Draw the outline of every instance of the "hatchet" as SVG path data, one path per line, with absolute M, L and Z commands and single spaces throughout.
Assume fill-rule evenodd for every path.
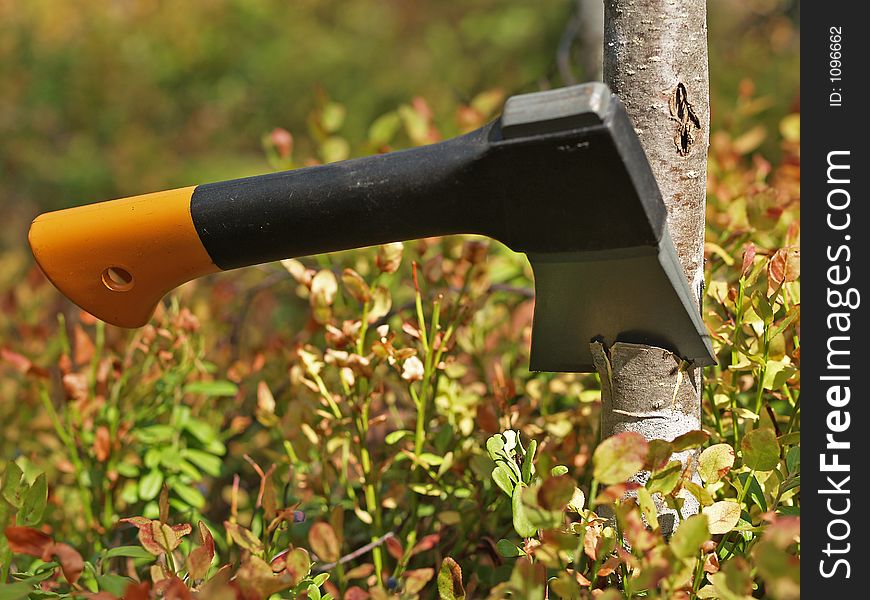
M 445 234 L 483 234 L 527 255 L 534 274 L 536 303 L 533 324 L 530 369 L 550 371 L 594 371 L 589 342 L 630 342 L 657 345 L 700 367 L 715 362 L 708 335 L 697 306 L 699 290 L 690 290 L 668 231 L 665 206 L 645 155 L 620 100 L 599 82 L 508 98 L 500 118 L 467 134 L 432 145 L 306 168 L 119 199 L 42 214 L 33 221 L 28 238 L 36 261 L 53 284 L 78 306 L 108 323 L 130 328 L 145 325 L 163 295 L 181 284 L 203 275 L 281 259 Z

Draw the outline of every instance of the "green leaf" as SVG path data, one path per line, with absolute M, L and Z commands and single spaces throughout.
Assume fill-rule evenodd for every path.
M 26 489 L 26 484 L 22 483 L 23 472 L 15 461 L 8 461 L 6 469 L 3 475 L 2 487 L 0 487 L 0 495 L 16 508 L 20 508 L 23 495 Z
M 658 515 L 656 506 L 651 494 L 645 487 L 641 487 L 636 490 L 639 507 L 648 524 L 653 530 L 659 529 Z
M 182 451 L 182 456 L 209 475 L 216 477 L 220 475 L 223 462 L 220 458 L 204 451 L 191 448 L 187 448 Z
M 755 477 L 749 477 L 750 473 L 741 473 L 738 477 L 741 489 L 747 485 L 749 486 L 746 497 L 753 502 L 765 513 L 768 509 L 762 488 Z
M 373 122 L 368 131 L 368 137 L 369 143 L 378 148 L 389 144 L 395 136 L 401 126 L 401 119 L 395 111 L 393 111 L 380 116 Z
M 706 507 L 714 503 L 713 499 L 710 493 L 703 487 L 692 481 L 685 481 L 682 486 L 697 499 L 702 507 Z
M 506 539 L 501 539 L 496 543 L 496 548 L 500 555 L 506 558 L 513 558 L 527 554 L 523 550 L 514 543 Z
M 499 433 L 489 437 L 486 443 L 486 447 L 491 459 L 495 461 L 502 457 L 501 453 L 505 444 L 504 439 Z
M 793 475 L 800 472 L 800 446 L 792 446 L 789 450 L 786 456 L 786 464 L 789 475 Z
M 780 457 L 780 449 L 779 444 L 773 431 L 766 428 L 752 430 L 744 437 L 741 443 L 743 463 L 750 468 L 759 471 L 771 471 L 778 465 Z
M 533 462 L 537 447 L 537 443 L 536 440 L 531 440 L 525 455 L 521 471 L 523 482 L 527 484 L 531 483 L 532 476 L 534 475 L 534 467 Z
M 766 325 L 772 324 L 774 319 L 774 313 L 770 303 L 763 291 L 759 289 L 752 294 L 751 303 L 756 313 Z
M 201 492 L 187 484 L 182 483 L 180 480 L 174 478 L 169 481 L 169 485 L 173 491 L 177 494 L 179 498 L 189 506 L 201 510 L 205 508 L 205 499 Z
M 154 560 L 155 556 L 140 546 L 119 546 L 107 550 L 103 555 L 105 559 L 110 559 L 120 557 L 139 559 L 145 559 Z
M 217 397 L 222 396 L 235 396 L 238 392 L 238 386 L 232 382 L 224 380 L 216 380 L 214 381 L 198 381 L 187 384 L 184 388 L 184 393 L 193 394 L 201 394 L 207 396 Z
M 440 568 L 437 580 L 437 587 L 440 600 L 465 600 L 466 594 L 462 580 L 462 574 L 460 566 L 451 557 L 445 557 Z
M 660 493 L 664 495 L 668 495 L 673 491 L 680 480 L 683 468 L 681 463 L 678 459 L 670 462 L 663 468 L 653 473 L 646 485 L 646 487 L 650 493 Z
M 674 452 L 679 452 L 684 450 L 701 446 L 704 443 L 710 438 L 709 434 L 701 430 L 693 430 L 681 435 L 674 439 L 671 443 Z
M 714 483 L 718 481 L 728 473 L 734 465 L 735 455 L 733 448 L 728 444 L 715 444 L 705 449 L 700 455 L 698 473 L 702 480 L 707 483 Z
M 408 430 L 397 430 L 392 432 L 391 432 L 385 436 L 385 443 L 388 445 L 393 445 L 399 441 L 404 438 L 412 435 L 412 432 Z
M 698 514 L 689 517 L 679 524 L 676 533 L 671 537 L 670 547 L 677 557 L 686 560 L 694 558 L 698 551 L 702 543 L 709 539 L 710 534 L 708 528 L 708 517 L 704 514 Z
M 40 473 L 29 488 L 24 495 L 22 506 L 18 514 L 19 524 L 26 526 L 33 526 L 38 524 L 41 520 L 46 506 L 48 495 L 48 491 L 45 473 Z
M 140 499 L 146 501 L 154 499 L 158 494 L 163 484 L 164 478 L 162 473 L 159 470 L 153 469 L 139 480 L 138 492 Z
M 96 578 L 100 591 L 105 591 L 119 597 L 123 595 L 128 585 L 134 581 L 128 577 L 112 574 L 101 575 L 97 574 Z
M 624 432 L 606 439 L 596 448 L 593 455 L 594 471 L 594 477 L 600 482 L 608 485 L 625 481 L 642 469 L 648 452 L 648 442 L 637 432 Z
M 556 477 L 567 474 L 569 471 L 568 467 L 563 465 L 556 465 L 551 470 L 551 476 Z
M 497 465 L 492 472 L 492 478 L 501 490 L 505 492 L 508 496 L 512 496 L 514 487 L 514 483 L 509 473 L 509 470 L 502 465 Z
M 526 512 L 526 508 L 522 500 L 522 492 L 527 487 L 520 483 L 513 489 L 512 500 L 512 504 L 513 526 L 518 535 L 524 538 L 532 537 L 536 534 L 537 529 L 530 521 Z
M 0 584 L 0 600 L 22 600 L 30 597 L 30 593 L 34 591 L 34 586 L 39 582 L 39 578 L 32 578 L 11 584 Z

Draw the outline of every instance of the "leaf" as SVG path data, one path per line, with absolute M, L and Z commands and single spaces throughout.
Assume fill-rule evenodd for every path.
M 163 485 L 164 480 L 163 475 L 158 469 L 153 469 L 139 480 L 138 491 L 140 499 L 146 501 L 154 499 L 159 493 Z
M 242 598 L 267 598 L 280 591 L 290 587 L 290 582 L 285 578 L 275 574 L 268 563 L 256 556 L 250 555 L 243 561 L 236 574 L 235 578 L 243 593 Z
M 529 484 L 531 481 L 535 471 L 533 462 L 537 448 L 537 440 L 530 440 L 521 468 L 521 474 L 523 482 Z
M 225 520 L 224 525 L 226 530 L 229 534 L 233 541 L 241 547 L 247 550 L 253 554 L 260 554 L 264 551 L 261 541 L 249 530 L 235 523 Z
M 114 597 L 118 597 L 123 596 L 126 589 L 134 581 L 128 577 L 112 574 L 107 574 L 103 575 L 96 575 L 95 577 L 101 592 L 107 592 Z M 90 600 L 96 600 L 92 596 Z
M 402 259 L 404 244 L 401 242 L 391 242 L 393 243 L 384 244 L 378 247 L 376 258 L 376 265 L 381 272 L 388 273 L 392 273 L 399 269 Z
M 389 289 L 383 286 L 376 286 L 372 288 L 371 305 L 368 314 L 368 323 L 374 323 L 384 317 L 389 313 L 392 306 L 392 298 Z
M 462 580 L 462 574 L 461 569 L 454 559 L 449 557 L 445 557 L 441 565 L 437 581 L 438 592 L 440 600 L 465 600 L 466 594 Z
M 698 472 L 702 480 L 707 483 L 714 483 L 718 481 L 728 473 L 734 465 L 735 455 L 733 448 L 728 444 L 715 444 L 705 449 L 701 454 L 699 458 L 699 463 Z
M 518 535 L 524 538 L 532 537 L 537 533 L 537 528 L 531 523 L 527 514 L 525 506 L 522 500 L 522 493 L 526 486 L 521 484 L 515 486 L 512 493 L 512 508 L 513 526 Z
M 599 482 L 606 484 L 614 484 L 627 480 L 642 469 L 648 452 L 648 442 L 637 432 L 623 432 L 601 442 L 593 454 L 594 476 Z
M 324 522 L 313 523 L 308 535 L 309 542 L 312 550 L 317 556 L 320 561 L 327 562 L 336 562 L 340 557 L 340 546 L 336 535 L 331 525 Z
M 682 482 L 683 488 L 693 495 L 699 502 L 702 507 L 706 507 L 714 503 L 712 496 L 705 488 L 690 480 Z
M 709 506 L 704 507 L 702 511 L 708 518 L 709 533 L 714 535 L 727 533 L 735 527 L 741 516 L 741 506 L 735 502 L 729 501 L 718 501 Z
M 103 556 L 107 560 L 114 558 L 123 557 L 137 559 L 153 559 L 154 555 L 140 546 L 117 546 L 106 551 Z
M 84 568 L 84 562 L 82 556 L 72 547 L 64 543 L 54 543 L 48 551 L 49 555 L 57 557 L 66 580 L 71 584 L 75 584 L 81 575 Z
M 742 455 L 744 464 L 750 468 L 759 471 L 771 471 L 778 465 L 780 457 L 780 449 L 779 444 L 773 431 L 766 428 L 752 430 L 744 437 L 741 443 Z
M 651 494 L 644 486 L 637 489 L 637 497 L 639 506 L 644 517 L 649 527 L 654 530 L 659 529 L 658 515 L 656 506 Z
M 18 523 L 27 526 L 33 526 L 38 524 L 41 520 L 47 503 L 48 493 L 46 478 L 45 473 L 40 473 L 36 478 L 33 483 L 24 494 L 22 505 L 18 513 Z
M 397 430 L 392 432 L 391 432 L 385 436 L 385 443 L 388 445 L 393 445 L 402 439 L 409 436 L 413 435 L 411 431 L 407 430 Z
M 501 490 L 505 492 L 508 496 L 512 496 L 514 487 L 514 483 L 507 468 L 500 464 L 492 470 L 492 478 Z
M 789 475 L 793 475 L 800 472 L 800 446 L 794 446 L 788 450 L 786 457 L 786 464 Z
M 310 570 L 311 564 L 310 556 L 306 550 L 301 548 L 290 549 L 285 558 L 286 563 L 285 570 L 290 577 L 291 585 L 294 587 L 307 577 Z
M 563 510 L 574 495 L 575 485 L 573 479 L 566 475 L 563 476 L 550 478 L 541 484 L 537 497 L 539 506 L 547 510 Z
M 27 488 L 23 481 L 23 472 L 16 462 L 9 461 L 3 476 L 2 486 L 0 486 L 0 495 L 16 508 L 21 507 L 22 498 Z
M 584 492 L 579 488 L 575 487 L 572 496 L 567 505 L 567 509 L 573 512 L 577 513 L 581 513 L 585 505 L 585 500 L 586 500 Z
M 215 555 L 215 542 L 210 530 L 203 521 L 199 521 L 198 524 L 200 546 L 192 550 L 188 556 L 187 561 L 189 575 L 191 579 L 195 580 L 205 578 Z
M 679 452 L 700 446 L 706 442 L 710 437 L 709 433 L 699 430 L 694 430 L 681 435 L 674 439 L 671 443 L 674 452 Z
M 743 255 L 741 273 L 741 277 L 746 277 L 751 272 L 756 254 L 756 246 L 751 242 L 746 244 Z
M 500 555 L 506 558 L 513 558 L 527 554 L 514 543 L 506 539 L 500 539 L 496 544 L 496 549 Z
M 49 547 L 53 542 L 52 538 L 48 535 L 33 528 L 21 526 L 10 526 L 5 529 L 5 533 L 10 549 L 14 552 L 41 558 Z
M 223 462 L 220 458 L 204 451 L 191 448 L 186 448 L 181 451 L 181 456 L 209 475 L 216 477 L 220 475 Z
M 390 143 L 395 136 L 401 126 L 401 119 L 395 111 L 391 111 L 380 116 L 370 126 L 368 132 L 368 142 L 377 148 L 385 146 Z
M 350 295 L 356 300 L 362 304 L 368 302 L 371 297 L 371 292 L 369 286 L 361 275 L 351 268 L 345 268 L 342 273 L 342 282 Z
M 436 571 L 432 568 L 423 568 L 406 571 L 403 577 L 404 583 L 404 589 L 407 594 L 416 594 L 423 590 L 428 582 L 434 577 Z
M 756 290 L 751 297 L 751 302 L 752 306 L 759 318 L 761 318 L 764 323 L 768 325 L 772 324 L 774 320 L 774 313 L 769 300 L 762 290 Z
M 671 537 L 670 547 L 677 557 L 685 560 L 694 558 L 698 551 L 702 543 L 709 539 L 708 522 L 708 517 L 704 514 L 698 514 L 689 517 L 680 523 L 675 534 Z
M 671 456 L 674 452 L 672 444 L 666 440 L 658 439 L 653 439 L 648 442 L 648 453 L 646 459 L 645 467 L 650 470 L 658 470 L 665 466 L 669 461 Z
M 184 393 L 193 394 L 199 394 L 212 397 L 229 396 L 235 396 L 238 392 L 238 386 L 230 381 L 219 380 L 213 381 L 200 381 L 188 383 L 184 388 Z
M 664 468 L 652 473 L 646 485 L 651 494 L 657 492 L 665 495 L 671 494 L 679 482 L 683 471 L 683 465 L 679 460 L 675 460 L 668 463 Z
M 775 289 L 786 283 L 794 281 L 798 279 L 800 275 L 800 248 L 796 246 L 789 246 L 777 250 L 771 258 L 768 264 L 768 273 L 769 285 L 771 289 Z

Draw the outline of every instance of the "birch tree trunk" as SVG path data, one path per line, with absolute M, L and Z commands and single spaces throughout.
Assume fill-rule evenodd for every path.
M 709 123 L 709 91 L 705 0 L 605 0 L 604 37 L 604 81 L 620 96 L 635 127 L 668 208 L 668 225 L 688 281 L 695 292 L 699 308 L 703 291 L 706 171 Z M 602 382 L 602 437 L 626 431 L 636 431 L 648 439 L 670 439 L 700 427 L 701 370 L 681 371 L 679 358 L 660 348 L 618 342 L 609 348 L 594 343 L 593 354 Z M 675 530 L 681 515 L 660 506 L 660 522 L 666 534 Z M 683 518 L 698 512 L 698 504 L 690 494 L 684 494 Z M 687 463 L 694 453 L 687 452 L 675 457 Z

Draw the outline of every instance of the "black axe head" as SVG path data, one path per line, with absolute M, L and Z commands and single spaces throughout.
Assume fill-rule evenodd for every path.
M 39 216 L 31 226 L 30 241 L 35 258 L 50 280 L 78 305 L 105 321 L 127 327 L 145 325 L 161 296 L 181 283 L 205 274 L 284 258 L 436 235 L 470 233 L 487 235 L 528 256 L 534 271 L 536 299 L 530 368 L 548 371 L 593 371 L 590 342 L 633 342 L 660 346 L 701 367 L 715 361 L 699 310 L 700 290 L 689 289 L 668 231 L 666 209 L 644 153 L 622 105 L 603 83 L 593 83 L 509 98 L 501 118 L 474 132 L 429 146 L 302 169 L 192 187 L 77 207 Z
M 538 228 L 549 233 L 542 239 L 512 245 L 525 247 L 535 276 L 535 305 L 530 366 L 535 371 L 594 371 L 589 342 L 599 341 L 607 345 L 620 341 L 647 344 L 664 348 L 701 367 L 716 362 L 700 310 L 703 291 L 690 289 L 667 227 L 666 208 L 640 143 L 619 99 L 602 83 L 589 84 L 518 96 L 508 99 L 500 123 L 503 140 L 544 138 L 571 130 L 584 132 L 542 159 L 567 173 L 561 179 L 546 178 L 537 189 L 548 196 L 562 198 L 555 208 L 545 198 L 536 203 Z M 559 153 L 576 157 L 573 170 L 553 155 Z M 552 170 L 539 163 L 538 168 Z

